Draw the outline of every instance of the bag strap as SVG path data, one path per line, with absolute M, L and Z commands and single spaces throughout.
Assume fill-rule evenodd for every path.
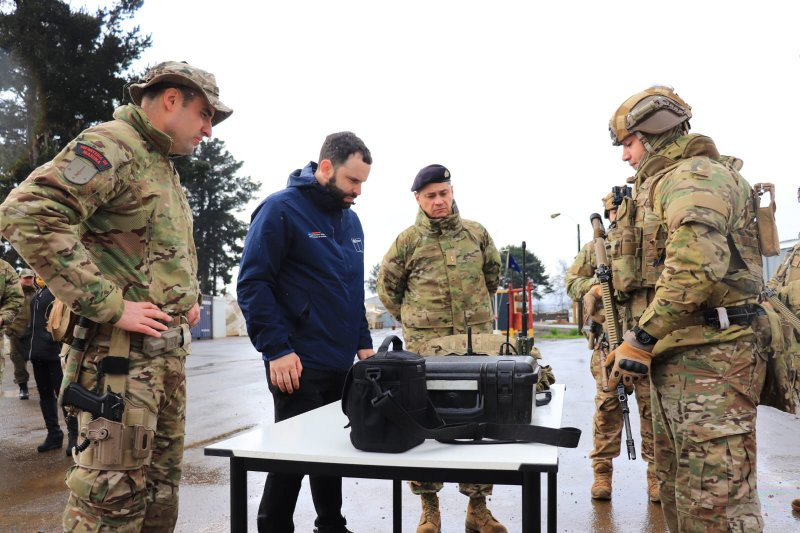
M 453 442 L 459 439 L 470 439 L 476 443 L 480 443 L 484 439 L 490 439 L 508 442 L 525 442 L 538 443 L 569 448 L 576 448 L 582 431 L 576 428 L 553 428 L 541 426 L 518 424 L 475 423 L 444 425 L 432 428 L 422 426 L 396 401 L 390 391 L 385 391 L 371 400 L 373 406 L 377 409 L 386 417 L 403 429 L 419 438 L 430 439 L 435 439 L 441 442 Z
M 403 345 L 401 339 L 394 335 L 388 335 L 383 341 L 377 351 L 378 352 L 387 352 L 391 342 L 393 351 L 398 351 L 402 350 Z

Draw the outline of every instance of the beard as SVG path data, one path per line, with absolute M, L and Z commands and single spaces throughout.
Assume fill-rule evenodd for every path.
M 348 209 L 356 202 L 345 202 L 345 197 L 352 197 L 336 185 L 336 178 L 334 175 L 323 187 L 325 191 L 337 208 L 344 209 Z

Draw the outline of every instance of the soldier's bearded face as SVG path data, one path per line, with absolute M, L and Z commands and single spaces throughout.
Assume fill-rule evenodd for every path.
M 433 219 L 440 218 L 445 218 L 452 214 L 453 194 L 453 189 L 450 183 L 430 183 L 414 194 L 421 209 L 425 212 L 428 217 Z
M 164 130 L 174 141 L 170 153 L 178 155 L 190 155 L 204 138 L 211 136 L 212 129 L 211 122 L 213 115 L 213 110 L 202 95 L 197 96 L 184 105 L 182 97 L 178 91 L 180 102 L 173 108 L 165 123 Z
M 623 152 L 622 160 L 628 162 L 636 170 L 645 152 L 645 148 L 642 142 L 635 134 L 631 134 L 623 140 L 622 144 Z
M 361 185 L 367 180 L 371 166 L 363 161 L 363 156 L 359 153 L 354 153 L 345 162 L 332 171 L 332 175 L 324 186 L 339 202 L 341 208 L 347 209 L 355 204 L 355 198 L 361 195 Z

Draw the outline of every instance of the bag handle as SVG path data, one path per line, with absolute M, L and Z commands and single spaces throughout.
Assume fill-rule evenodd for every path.
M 399 351 L 403 349 L 403 344 L 401 339 L 395 335 L 390 335 L 385 338 L 376 352 L 387 352 L 390 342 L 392 345 L 392 351 Z
M 419 438 L 430 439 L 435 439 L 441 442 L 456 443 L 458 439 L 471 439 L 475 443 L 481 443 L 483 438 L 509 442 L 525 442 L 538 443 L 569 448 L 576 448 L 580 439 L 581 429 L 569 427 L 563 428 L 554 428 L 541 426 L 517 424 L 473 423 L 447 425 L 431 428 L 420 425 L 395 399 L 390 391 L 385 391 L 371 400 L 373 406 L 385 416 L 400 427 Z

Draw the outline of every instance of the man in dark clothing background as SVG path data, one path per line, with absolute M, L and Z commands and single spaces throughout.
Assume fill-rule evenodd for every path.
M 37 291 L 30 301 L 30 319 L 21 340 L 26 358 L 31 361 L 34 377 L 40 397 L 40 406 L 47 430 L 47 435 L 43 443 L 36 448 L 39 453 L 61 448 L 63 441 L 63 433 L 59 425 L 57 400 L 63 375 L 60 357 L 61 343 L 54 340 L 51 333 L 47 329 L 47 322 L 55 298 L 39 277 L 36 281 Z M 66 411 L 62 408 L 69 435 L 66 454 L 71 456 L 71 448 L 75 446 L 77 434 L 77 418 L 67 416 Z
M 341 399 L 344 378 L 356 355 L 362 360 L 374 354 L 364 308 L 364 235 L 358 216 L 350 210 L 368 177 L 372 161 L 370 152 L 361 140 L 351 132 L 329 134 L 323 143 L 318 163 L 312 162 L 290 174 L 287 188 L 271 195 L 255 209 L 245 243 L 237 286 L 238 301 L 245 318 L 250 339 L 263 358 L 277 422 Z M 258 512 L 258 532 L 290 533 L 294 531 L 293 515 L 303 475 L 269 473 Z M 341 477 L 310 476 L 310 487 L 317 515 L 315 533 L 343 533 L 348 531 L 342 513 Z

